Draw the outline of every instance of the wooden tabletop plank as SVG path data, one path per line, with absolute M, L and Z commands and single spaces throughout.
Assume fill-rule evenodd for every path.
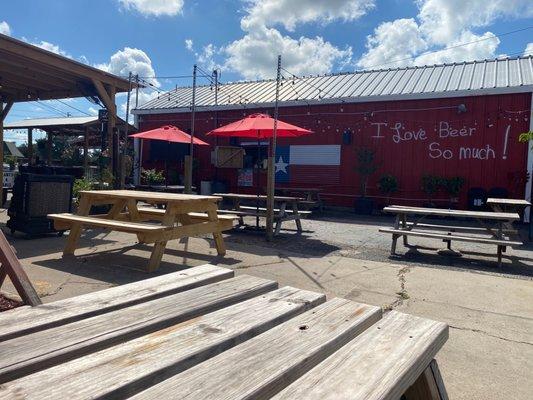
M 130 306 L 158 298 L 185 291 L 233 277 L 234 271 L 227 269 L 208 264 L 169 274 L 111 288 L 50 303 L 34 307 L 26 307 L 0 313 L 0 342 L 40 330 L 46 329 Z
M 0 343 L 0 383 L 15 379 L 36 371 L 106 348 L 118 343 L 141 336 L 222 308 L 259 295 L 277 288 L 277 282 L 244 275 L 235 278 L 215 283 L 139 304 L 53 328 L 33 333 Z
M 428 215 L 454 217 L 459 217 L 477 219 L 505 220 L 510 221 L 515 220 L 519 220 L 520 216 L 516 213 L 491 212 L 477 211 L 457 210 L 430 208 L 417 207 L 397 206 L 393 205 L 384 208 L 383 211 L 387 213 L 398 214 L 405 214 Z
M 177 397 L 181 399 L 263 399 L 268 398 L 305 373 L 380 319 L 381 315 L 381 308 L 356 303 L 341 299 L 333 299 L 262 334 L 248 341 L 162 382 L 136 395 L 132 399 L 172 399 Z
M 356 400 L 360 399 L 371 400 L 398 400 L 422 373 L 448 338 L 448 328 L 446 324 L 392 311 L 380 321 L 277 395 L 272 399 L 281 400 L 303 399 L 310 400 Z
M 132 199 L 157 203 L 182 202 L 205 200 L 216 202 L 221 200 L 221 198 L 216 196 L 197 195 L 176 193 L 153 192 L 129 190 L 91 190 L 79 192 L 83 195 L 101 199 L 108 198 L 117 199 L 115 198 Z
M 51 399 L 67 398 L 71 400 L 93 398 L 126 398 L 202 362 L 267 330 L 325 301 L 325 295 L 288 287 L 280 289 L 194 319 L 74 360 L 4 384 L 0 389 L 0 398 L 9 398 L 17 395 L 28 399 Z
M 530 202 L 524 199 L 518 199 L 496 198 L 488 198 L 486 203 L 490 205 L 494 204 L 497 205 L 502 205 L 521 206 L 531 206 Z
M 251 194 L 227 193 L 215 193 L 214 196 L 216 196 L 231 199 L 254 200 L 258 199 L 261 201 L 266 201 L 268 196 L 264 195 L 259 195 L 259 196 Z M 288 202 L 299 201 L 306 200 L 298 197 L 284 196 L 274 196 L 274 201 Z

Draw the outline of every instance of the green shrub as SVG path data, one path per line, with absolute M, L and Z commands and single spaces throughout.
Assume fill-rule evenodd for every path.
M 360 181 L 361 191 L 362 197 L 366 197 L 369 177 L 377 171 L 378 167 L 375 161 L 375 153 L 373 150 L 366 148 L 360 148 L 357 152 L 357 162 L 356 171 L 360 176 Z
M 437 192 L 441 184 L 442 179 L 439 177 L 434 175 L 428 174 L 422 176 L 421 185 L 422 183 L 422 189 L 427 195 L 429 200 L 431 200 L 436 192 Z
M 450 197 L 454 198 L 458 196 L 461 190 L 465 183 L 465 179 L 461 177 L 452 177 L 450 178 L 443 178 L 441 181 L 441 185 L 444 189 L 449 195 Z
M 92 190 L 93 188 L 93 183 L 91 180 L 84 178 L 80 178 L 82 179 L 77 179 L 74 181 L 73 188 L 73 196 L 75 200 L 76 205 L 80 204 L 79 203 L 80 193 L 81 191 Z
M 151 185 L 155 185 L 163 183 L 165 180 L 164 174 L 160 171 L 158 171 L 155 169 L 142 169 L 141 174 L 142 179 L 144 180 L 145 184 Z

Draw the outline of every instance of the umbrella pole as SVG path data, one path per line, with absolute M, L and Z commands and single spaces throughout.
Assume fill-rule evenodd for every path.
M 274 197 L 275 185 L 275 163 L 274 159 L 276 154 L 278 113 L 279 113 L 278 105 L 281 74 L 281 55 L 278 55 L 277 66 L 277 73 L 275 97 L 274 120 L 273 133 L 271 143 L 269 150 L 268 165 L 267 198 L 267 230 L 267 240 L 269 241 L 273 239 L 274 232 L 273 228 L 274 222 L 274 205 L 275 201 Z
M 261 149 L 260 145 L 259 132 L 258 133 L 257 152 L 256 173 L 256 196 L 257 194 L 256 201 L 256 229 L 259 229 L 259 198 L 260 194 L 259 179 L 260 174 L 259 171 L 259 160 L 261 159 L 260 155 Z

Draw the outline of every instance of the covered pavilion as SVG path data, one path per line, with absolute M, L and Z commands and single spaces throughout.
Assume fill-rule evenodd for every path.
M 114 166 L 119 166 L 116 160 L 117 154 L 113 154 L 113 137 L 116 130 L 117 114 L 115 98 L 117 93 L 130 91 L 135 84 L 128 80 L 38 47 L 5 35 L 0 34 L 0 141 L 3 141 L 3 122 L 14 103 L 34 101 L 82 97 L 86 97 L 104 105 L 108 112 L 107 133 L 107 141 L 111 158 Z M 0 145 L 0 165 L 3 165 L 3 149 Z M 3 177 L 3 169 L 0 169 L 0 182 Z

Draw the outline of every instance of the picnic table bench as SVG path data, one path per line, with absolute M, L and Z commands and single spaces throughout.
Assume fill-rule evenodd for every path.
M 383 314 L 381 308 L 337 298 L 327 301 L 323 294 L 286 286 L 279 288 L 275 281 L 244 275 L 234 277 L 233 271 L 209 264 L 35 307 L 26 306 L 0 314 L 0 398 L 7 400 L 16 399 L 147 399 L 311 399 L 329 400 L 348 399 L 399 399 L 403 395 L 408 400 L 448 398 L 434 357 L 448 338 L 447 324 L 393 311 Z
M 202 196 L 183 194 L 119 190 L 103 190 L 99 191 L 80 191 L 80 201 L 77 214 L 65 213 L 47 215 L 54 220 L 54 225 L 57 230 L 70 230 L 63 254 L 74 254 L 82 229 L 91 228 L 101 228 L 134 234 L 136 234 L 140 243 L 155 243 L 147 269 L 150 272 L 157 269 L 163 256 L 167 241 L 184 237 L 196 236 L 209 233 L 213 235 L 218 254 L 223 256 L 226 250 L 221 232 L 233 228 L 233 221 L 229 218 L 219 218 L 217 214 L 217 203 L 221 198 L 214 196 Z M 137 203 L 142 201 L 157 204 L 163 204 L 167 207 L 163 210 L 147 212 L 146 208 L 139 208 Z M 92 206 L 104 204 L 112 206 L 107 214 L 89 215 Z M 158 220 L 157 224 L 146 223 L 150 220 Z
M 267 200 L 267 196 L 263 195 L 240 194 L 234 193 L 217 193 L 213 196 L 218 196 L 231 201 L 232 205 L 231 209 L 219 209 L 217 213 L 222 214 L 236 215 L 239 219 L 239 224 L 244 226 L 244 221 L 243 217 L 248 216 L 252 216 L 256 218 L 256 226 L 259 226 L 259 218 L 265 218 L 267 214 L 267 210 L 264 206 L 260 207 L 259 203 L 264 205 Z M 275 226 L 274 235 L 278 235 L 284 222 L 294 220 L 296 224 L 298 233 L 303 231 L 301 223 L 301 219 L 312 213 L 309 211 L 305 211 L 299 210 L 299 203 L 305 199 L 296 197 L 286 196 L 274 196 L 274 201 L 277 206 L 273 209 Z M 256 202 L 256 206 L 248 205 L 242 205 L 242 201 L 250 203 Z
M 396 215 L 394 226 L 390 228 L 380 228 L 379 232 L 392 234 L 391 256 L 396 254 L 397 238 L 403 237 L 404 246 L 408 246 L 408 236 L 439 239 L 447 243 L 447 248 L 451 251 L 451 241 L 458 241 L 497 245 L 498 266 L 501 267 L 502 261 L 502 254 L 508 246 L 518 246 L 524 244 L 519 241 L 510 240 L 506 233 L 515 233 L 516 231 L 506 228 L 508 223 L 520 218 L 517 213 L 511 213 L 457 210 L 430 208 L 402 206 L 393 205 L 383 208 L 384 212 Z M 478 226 L 463 226 L 457 223 L 450 225 L 443 223 L 433 223 L 429 224 L 421 222 L 428 217 L 464 218 L 477 222 Z M 409 216 L 417 217 L 414 221 L 408 221 Z

